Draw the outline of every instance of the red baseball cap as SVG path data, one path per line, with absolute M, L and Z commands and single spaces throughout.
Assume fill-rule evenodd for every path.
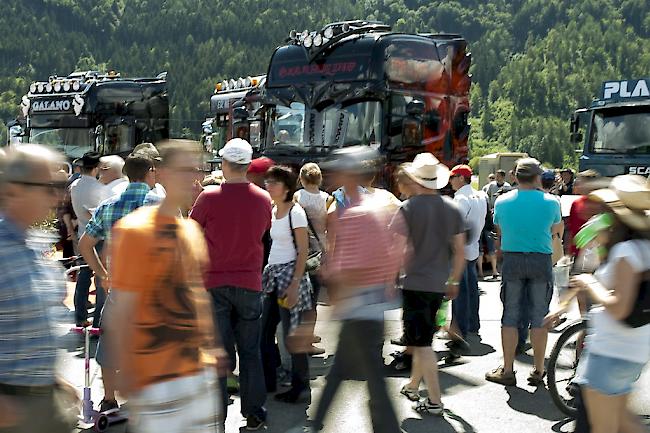
M 467 165 L 455 165 L 457 166 L 453 167 L 450 173 L 451 176 L 461 176 L 465 178 L 469 178 L 471 177 L 473 173 L 471 167 Z
M 253 159 L 250 164 L 247 172 L 250 174 L 265 174 L 268 170 L 270 168 L 275 165 L 275 162 L 269 158 L 265 157 L 258 157 L 260 158 Z

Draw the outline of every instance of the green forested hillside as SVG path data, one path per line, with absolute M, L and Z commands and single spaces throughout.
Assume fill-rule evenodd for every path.
M 469 39 L 473 58 L 473 126 L 471 140 L 473 157 L 497 149 L 523 150 L 557 166 L 575 161 L 574 151 L 568 141 L 568 116 L 575 107 L 588 103 L 597 93 L 603 80 L 621 77 L 644 77 L 650 75 L 650 2 L 642 0 L 323 0 L 316 2 L 271 0 L 3 0 L 0 26 L 4 31 L 0 41 L 0 135 L 4 134 L 4 123 L 15 116 L 21 98 L 33 79 L 45 79 L 52 73 L 66 74 L 75 69 L 110 68 L 131 76 L 154 75 L 164 70 L 169 72 L 174 136 L 189 130 L 197 134 L 215 83 L 222 78 L 264 73 L 272 50 L 283 40 L 291 29 L 318 29 L 329 21 L 357 18 L 377 19 L 393 25 L 394 30 L 428 32 L 459 32 Z

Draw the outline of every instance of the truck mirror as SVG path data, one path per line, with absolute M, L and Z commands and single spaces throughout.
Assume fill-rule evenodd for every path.
M 419 100 L 415 99 L 408 103 L 406 107 L 406 111 L 407 115 L 412 116 L 422 116 L 425 112 L 425 106 L 423 102 Z
M 420 147 L 424 144 L 422 142 L 423 140 L 422 123 L 420 119 L 414 117 L 408 116 L 403 120 L 402 127 L 402 147 Z
M 250 139 L 249 141 L 251 145 L 254 149 L 258 149 L 261 147 L 262 137 L 262 121 L 258 120 L 250 121 L 249 131 L 249 135 Z
M 9 146 L 17 145 L 21 144 L 23 141 L 23 137 L 25 134 L 23 128 L 19 125 L 14 125 L 9 128 L 8 141 Z
M 238 107 L 233 110 L 233 118 L 236 120 L 244 120 L 248 118 L 249 117 L 249 113 L 248 112 L 245 108 L 241 107 Z
M 584 137 L 582 132 L 578 131 L 574 132 L 571 132 L 570 137 L 570 139 L 571 143 L 576 144 L 580 143 L 583 141 Z
M 571 116 L 570 121 L 570 129 L 571 133 L 577 133 L 580 127 L 580 118 L 578 114 L 574 112 Z

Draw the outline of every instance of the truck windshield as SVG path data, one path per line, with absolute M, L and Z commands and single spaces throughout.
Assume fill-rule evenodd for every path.
M 59 128 L 55 129 L 47 128 L 30 128 L 29 142 L 50 147 L 64 154 L 70 158 L 78 158 L 83 156 L 83 154 L 94 149 L 93 134 L 93 130 L 85 128 Z
M 621 107 L 595 112 L 594 117 L 591 138 L 590 149 L 595 153 L 629 153 L 650 154 L 650 107 Z
M 381 122 L 382 110 L 381 103 L 377 101 L 364 101 L 345 106 L 331 106 L 321 111 L 313 110 L 298 102 L 294 102 L 288 107 L 278 105 L 272 113 L 270 132 L 274 145 L 284 145 L 300 147 L 339 147 L 355 145 L 380 145 L 382 131 Z

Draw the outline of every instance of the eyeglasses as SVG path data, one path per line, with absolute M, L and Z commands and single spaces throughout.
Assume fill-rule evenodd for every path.
M 264 185 L 267 186 L 281 184 L 282 182 L 278 180 L 268 179 L 266 180 L 264 180 Z

